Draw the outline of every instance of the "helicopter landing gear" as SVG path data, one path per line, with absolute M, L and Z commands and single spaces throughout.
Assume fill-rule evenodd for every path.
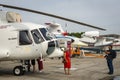
M 21 60 L 22 65 L 21 65 L 14 67 L 13 72 L 13 73 L 15 76 L 19 76 L 24 75 L 25 72 L 27 68 L 27 65 L 25 64 L 25 60 Z
M 19 76 L 24 75 L 25 71 L 24 67 L 22 66 L 16 66 L 13 70 L 13 74 L 17 76 Z

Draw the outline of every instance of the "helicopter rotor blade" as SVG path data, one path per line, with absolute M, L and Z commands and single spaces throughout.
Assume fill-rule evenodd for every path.
M 43 12 L 29 9 L 20 7 L 13 6 L 9 5 L 1 4 L 0 5 L 1 6 L 8 8 L 16 9 L 26 11 L 35 13 L 47 16 L 56 18 L 60 19 L 74 23 L 81 25 L 82 25 L 93 28 L 101 30 L 107 30 L 99 27 L 98 27 L 88 24 L 74 20 L 67 18 L 56 15 Z

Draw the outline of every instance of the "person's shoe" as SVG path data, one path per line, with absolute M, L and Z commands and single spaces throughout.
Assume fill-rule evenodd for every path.
M 28 72 L 30 72 L 30 69 L 28 69 Z
M 39 72 L 42 73 L 41 69 Z

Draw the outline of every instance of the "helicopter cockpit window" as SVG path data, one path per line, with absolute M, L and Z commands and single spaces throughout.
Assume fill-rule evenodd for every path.
M 43 42 L 44 40 L 41 35 L 37 29 L 33 30 L 31 32 L 34 40 L 36 44 Z
M 19 34 L 19 44 L 22 45 L 27 45 L 32 44 L 32 41 L 29 35 L 27 30 L 23 30 L 25 31 L 20 31 Z
M 48 40 L 49 40 L 53 38 L 53 35 L 47 31 L 48 30 L 44 28 L 40 28 L 40 31 L 47 41 Z

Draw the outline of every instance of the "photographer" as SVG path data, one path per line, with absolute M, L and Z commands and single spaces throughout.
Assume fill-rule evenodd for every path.
M 114 72 L 113 59 L 116 58 L 116 53 L 113 49 L 112 51 L 112 45 L 111 45 L 107 47 L 109 48 L 107 49 L 109 50 L 105 51 L 106 55 L 105 58 L 106 58 L 109 71 L 108 74 L 110 75 L 114 73 Z

